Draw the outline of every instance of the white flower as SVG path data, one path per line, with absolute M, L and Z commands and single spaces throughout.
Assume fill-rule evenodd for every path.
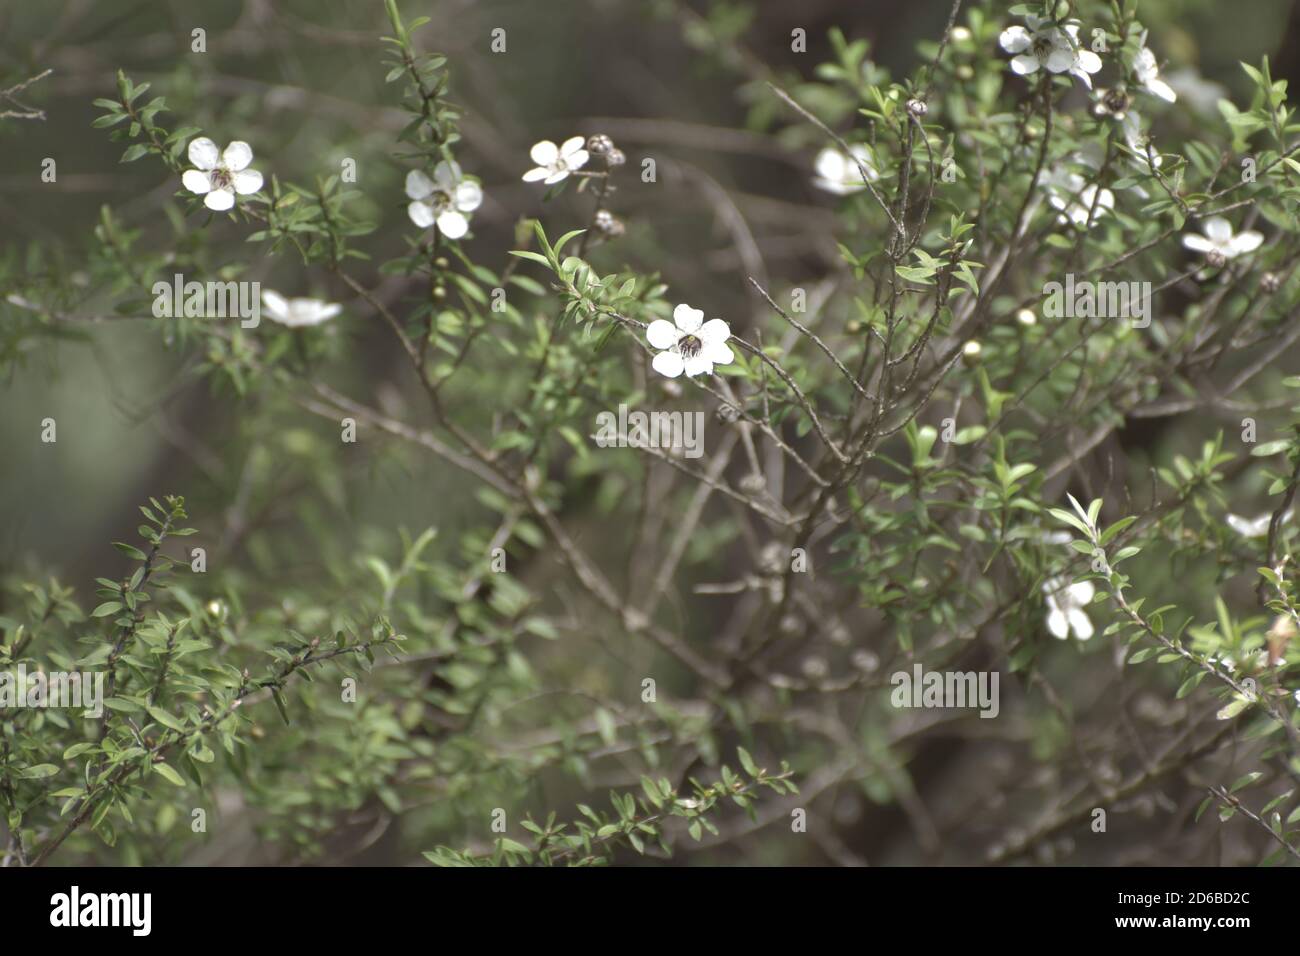
M 1183 245 L 1189 249 L 1209 255 L 1217 254 L 1228 260 L 1253 251 L 1261 245 L 1264 237 L 1261 233 L 1249 230 L 1234 235 L 1231 224 L 1224 217 L 1213 217 L 1205 221 L 1203 228 L 1205 235 L 1188 234 L 1183 237 Z
M 1061 212 L 1058 220 L 1078 226 L 1091 226 L 1109 210 L 1114 209 L 1114 196 L 1111 191 L 1093 184 L 1086 185 L 1083 177 L 1073 173 L 1067 173 L 1052 178 L 1048 183 L 1050 204 Z
M 1176 102 L 1177 94 L 1169 85 L 1159 78 L 1159 70 L 1154 53 L 1145 46 L 1146 36 L 1145 32 L 1141 39 L 1141 48 L 1134 62 L 1133 67 L 1139 85 L 1148 92 L 1171 103 Z
M 342 307 L 337 304 L 309 298 L 301 298 L 287 299 L 272 290 L 264 290 L 261 295 L 262 304 L 271 320 L 290 327 L 301 327 L 318 325 L 338 314 Z
M 1051 73 L 1068 73 L 1079 78 L 1091 90 L 1091 74 L 1098 72 L 1102 65 L 1100 58 L 1093 52 L 1082 47 L 1078 39 L 1079 26 L 1077 22 L 1066 23 L 1063 27 L 1034 16 L 1028 16 L 1025 21 L 1028 28 L 1016 25 L 1004 30 L 1000 36 L 1000 44 L 1003 50 L 1014 55 L 1010 68 L 1019 75 L 1030 75 L 1045 67 Z
M 530 151 L 530 157 L 537 166 L 524 174 L 522 180 L 529 182 L 541 180 L 548 186 L 566 178 L 571 172 L 585 166 L 590 154 L 584 147 L 585 140 L 581 135 L 566 139 L 558 148 L 554 142 L 546 140 L 536 143 Z
M 1226 523 L 1235 531 L 1242 536 L 1248 538 L 1254 538 L 1263 537 L 1267 532 L 1272 519 L 1272 513 L 1266 513 L 1255 518 L 1250 519 L 1230 513 L 1225 516 Z M 1284 513 L 1282 520 L 1284 522 L 1290 520 L 1293 511 L 1289 510 Z
M 1045 581 L 1043 587 L 1049 612 L 1046 623 L 1049 631 L 1058 639 L 1066 639 L 1072 631 L 1079 641 L 1087 641 L 1093 636 L 1094 628 L 1088 616 L 1082 609 L 1093 599 L 1095 591 L 1092 582 L 1084 581 L 1066 586 L 1063 578 L 1057 577 Z
M 662 350 L 653 358 L 652 367 L 666 377 L 675 378 L 684 372 L 689 378 L 700 374 L 711 374 L 715 365 L 725 365 L 734 362 L 734 355 L 726 343 L 730 335 L 729 325 L 718 317 L 704 323 L 704 312 L 683 303 L 675 308 L 672 323 L 662 319 L 655 320 L 647 328 L 647 340 L 652 347 Z
M 408 173 L 405 184 L 406 195 L 412 200 L 408 206 L 408 216 L 417 227 L 426 228 L 435 223 L 442 234 L 450 239 L 458 239 L 466 234 L 469 224 L 467 214 L 480 207 L 484 194 L 478 183 L 464 178 L 459 166 L 454 162 L 443 160 L 436 165 L 432 180 L 423 171 L 413 170 Z
M 865 189 L 867 180 L 875 181 L 878 177 L 866 145 L 851 145 L 849 156 L 832 146 L 824 149 L 816 156 L 814 185 L 823 190 L 839 195 L 853 194 Z M 867 179 L 863 178 L 863 168 L 866 172 Z
M 191 192 L 205 196 L 204 203 L 207 208 L 217 211 L 229 210 L 235 205 L 235 194 L 244 195 L 255 193 L 262 188 L 263 178 L 260 172 L 248 168 L 254 154 L 248 144 L 241 141 L 233 141 L 220 154 L 215 143 L 207 137 L 197 137 L 188 144 L 188 158 L 196 168 L 184 172 L 182 182 Z

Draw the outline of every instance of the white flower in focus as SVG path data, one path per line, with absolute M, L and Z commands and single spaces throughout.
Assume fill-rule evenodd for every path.
M 261 301 L 269 319 L 286 326 L 295 327 L 316 326 L 338 314 L 342 307 L 337 304 L 309 298 L 300 298 L 288 299 L 271 290 L 264 290 L 261 295 Z
M 1188 234 L 1183 237 L 1183 244 L 1186 248 L 1208 255 L 1217 254 L 1227 260 L 1255 250 L 1262 244 L 1263 236 L 1260 232 L 1249 230 L 1234 234 L 1231 224 L 1224 217 L 1213 217 L 1205 221 L 1203 228 L 1205 235 Z
M 1177 96 L 1176 92 L 1159 77 L 1159 70 L 1154 53 L 1145 45 L 1146 37 L 1145 32 L 1141 39 L 1141 48 L 1134 62 L 1133 67 L 1137 80 L 1141 87 L 1148 92 L 1170 103 L 1176 102 Z
M 459 166 L 454 162 L 443 160 L 436 165 L 432 180 L 421 170 L 411 170 L 406 177 L 405 190 L 410 201 L 407 214 L 416 226 L 423 228 L 436 224 L 440 232 L 449 239 L 460 239 L 468 230 L 469 221 L 467 214 L 478 208 L 484 196 L 478 183 L 465 179 Z
M 589 152 L 584 148 L 585 140 L 581 135 L 565 140 L 558 148 L 554 142 L 546 140 L 536 143 L 530 151 L 530 157 L 537 166 L 524 174 L 522 178 L 526 182 L 542 181 L 548 186 L 566 178 L 571 172 L 584 166 L 589 158 Z
M 824 148 L 816 157 L 814 185 L 823 190 L 839 195 L 847 195 L 859 192 L 867 187 L 865 182 L 878 180 L 878 174 L 874 167 L 869 150 L 864 144 L 852 145 L 848 155 L 833 147 Z M 864 168 L 867 178 L 863 177 Z
M 1114 208 L 1114 196 L 1111 191 L 1093 184 L 1086 185 L 1083 177 L 1070 172 L 1063 177 L 1057 177 L 1054 182 L 1049 182 L 1049 203 L 1061 212 L 1059 219 L 1061 223 L 1069 223 L 1077 227 L 1090 227 L 1108 211 Z
M 1090 74 L 1100 71 L 1102 64 L 1098 55 L 1081 46 L 1078 39 L 1079 23 L 1066 23 L 1063 28 L 1049 21 L 1028 15 L 1025 26 L 1012 26 L 1002 32 L 1000 42 L 1002 49 L 1014 55 L 1011 64 L 1012 71 L 1020 75 L 1031 75 L 1043 67 L 1053 74 L 1068 73 L 1081 79 L 1088 88 L 1092 88 Z
M 1058 639 L 1065 639 L 1072 633 L 1079 641 L 1087 641 L 1093 636 L 1094 630 L 1091 620 L 1083 609 L 1093 598 L 1095 591 L 1092 582 L 1084 581 L 1066 586 L 1063 578 L 1057 577 L 1045 581 L 1043 587 L 1049 612 L 1046 623 L 1050 633 Z
M 209 137 L 197 137 L 188 144 L 188 158 L 196 168 L 183 172 L 182 184 L 194 194 L 204 195 L 204 206 L 215 211 L 231 210 L 235 203 L 235 196 L 255 193 L 262 188 L 263 178 L 260 172 L 248 168 L 254 155 L 248 144 L 241 141 L 233 141 L 221 153 Z
M 655 320 L 647 328 L 647 340 L 652 347 L 662 350 L 652 360 L 654 370 L 669 378 L 674 378 L 684 373 L 690 378 L 700 374 L 711 374 L 715 365 L 725 365 L 734 362 L 734 355 L 726 343 L 730 335 L 729 325 L 718 317 L 704 323 L 704 312 L 683 303 L 675 308 L 672 323 L 662 319 Z

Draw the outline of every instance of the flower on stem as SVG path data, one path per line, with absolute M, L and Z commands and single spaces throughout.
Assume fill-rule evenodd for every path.
M 1020 75 L 1030 75 L 1044 68 L 1053 74 L 1068 73 L 1077 77 L 1091 90 L 1091 75 L 1099 71 L 1103 65 L 1097 54 L 1082 47 L 1078 39 L 1079 23 L 1071 22 L 1061 25 L 1033 16 L 1026 16 L 1026 26 L 1011 26 L 1001 33 L 999 42 L 1003 50 L 1012 54 L 1011 70 Z
M 1261 233 L 1249 230 L 1234 234 L 1233 228 L 1227 219 L 1217 216 L 1206 220 L 1203 225 L 1204 236 L 1192 233 L 1183 236 L 1182 242 L 1186 248 L 1202 253 L 1212 260 L 1219 257 L 1226 261 L 1255 250 L 1261 245 L 1264 237 Z
M 726 343 L 730 336 L 729 325 L 718 317 L 704 323 L 704 312 L 683 303 L 675 307 L 672 323 L 659 318 L 648 326 L 646 334 L 649 344 L 660 351 L 651 362 L 654 370 L 667 377 L 674 378 L 684 373 L 690 378 L 700 374 L 711 374 L 715 365 L 725 365 L 734 362 L 734 355 Z
M 183 172 L 182 184 L 193 193 L 204 196 L 204 206 L 215 211 L 227 211 L 235 205 L 235 196 L 255 193 L 262 188 L 263 178 L 260 172 L 247 168 L 253 159 L 253 153 L 248 144 L 242 141 L 232 141 L 222 152 L 209 137 L 197 137 L 188 144 L 188 158 L 196 168 Z
M 287 299 L 278 293 L 271 290 L 264 290 L 261 295 L 262 304 L 271 320 L 289 327 L 305 327 L 318 325 L 337 315 L 341 310 L 341 305 L 310 298 L 299 298 Z
M 469 222 L 467 214 L 478 208 L 484 196 L 478 183 L 464 178 L 461 169 L 455 162 L 444 160 L 436 165 L 432 179 L 421 170 L 411 170 L 406 177 L 405 190 L 410 201 L 407 214 L 416 226 L 423 228 L 436 224 L 440 232 L 449 239 L 460 239 L 468 230 Z
M 1141 39 L 1141 48 L 1134 61 L 1133 67 L 1138 83 L 1142 89 L 1170 103 L 1176 102 L 1177 97 L 1175 91 L 1159 77 L 1159 68 L 1154 54 L 1146 45 L 1146 32 Z
M 530 152 L 530 156 L 536 167 L 525 173 L 522 178 L 526 182 L 543 181 L 547 186 L 556 183 L 568 177 L 570 173 L 584 166 L 590 157 L 583 136 L 576 136 L 568 139 L 558 147 L 552 141 L 544 140 L 534 144 Z
M 1060 210 L 1059 222 L 1089 228 L 1108 211 L 1114 208 L 1114 195 L 1109 189 L 1101 188 L 1094 184 L 1085 184 L 1085 178 L 1074 173 L 1054 176 L 1048 181 L 1049 201 L 1054 208 Z
M 865 189 L 868 180 L 873 181 L 878 180 L 878 174 L 874 167 L 869 149 L 864 144 L 851 145 L 849 155 L 833 147 L 824 148 L 818 155 L 815 161 L 814 185 L 823 190 L 839 195 L 849 195 Z M 867 179 L 862 175 L 865 168 Z
M 1046 620 L 1048 631 L 1058 639 L 1067 639 L 1072 632 L 1079 641 L 1087 641 L 1093 636 L 1094 630 L 1091 620 L 1083 609 L 1093 598 L 1096 590 L 1091 582 L 1083 581 L 1066 586 L 1064 578 L 1053 577 L 1042 584 L 1049 613 Z

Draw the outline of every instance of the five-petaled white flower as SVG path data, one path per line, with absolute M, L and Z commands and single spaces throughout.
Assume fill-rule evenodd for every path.
M 1084 581 L 1066 586 L 1064 578 L 1057 577 L 1047 580 L 1042 586 L 1049 612 L 1046 623 L 1051 634 L 1059 639 L 1066 639 L 1072 632 L 1079 641 L 1088 641 L 1093 635 L 1094 629 L 1091 621 L 1083 609 L 1093 598 L 1095 591 L 1092 582 Z
M 1109 189 L 1101 188 L 1094 184 L 1085 185 L 1086 180 L 1074 172 L 1052 177 L 1048 182 L 1049 201 L 1053 207 L 1061 211 L 1059 217 L 1060 222 L 1080 227 L 1086 226 L 1090 228 L 1099 218 L 1114 207 L 1114 195 Z
M 1000 44 L 1003 50 L 1014 55 L 1010 68 L 1019 75 L 1033 74 L 1043 67 L 1052 73 L 1068 73 L 1079 78 L 1091 90 L 1091 74 L 1100 71 L 1102 63 L 1097 54 L 1082 47 L 1078 39 L 1079 25 L 1076 21 L 1061 25 L 1033 16 L 1027 16 L 1025 26 L 1011 26 L 1000 34 Z
M 1145 32 L 1141 39 L 1141 48 L 1134 62 L 1133 67 L 1139 85 L 1148 92 L 1171 103 L 1175 102 L 1177 98 L 1175 91 L 1159 77 L 1159 69 L 1154 53 L 1145 45 L 1146 37 Z
M 231 210 L 235 203 L 235 194 L 244 195 L 255 193 L 262 188 L 263 178 L 260 172 L 247 168 L 254 156 L 247 142 L 233 141 L 221 153 L 209 137 L 197 137 L 188 144 L 188 159 L 197 168 L 185 171 L 182 178 L 184 186 L 195 194 L 204 195 L 204 205 L 215 211 Z
M 569 176 L 569 174 L 585 165 L 589 158 L 589 152 L 584 148 L 585 140 L 581 135 L 566 139 L 558 148 L 552 141 L 544 140 L 534 144 L 530 152 L 530 157 L 537 166 L 524 174 L 522 178 L 526 182 L 542 181 L 547 185 L 557 183 Z
M 869 151 L 864 144 L 851 145 L 849 155 L 833 147 L 826 147 L 816 156 L 814 185 L 823 190 L 839 195 L 847 195 L 859 192 L 866 188 L 866 182 L 879 179 Z M 863 169 L 867 173 L 864 180 Z
M 675 307 L 672 323 L 658 318 L 647 327 L 647 340 L 652 347 L 662 350 L 653 358 L 652 367 L 665 377 L 674 378 L 684 373 L 689 377 L 701 374 L 711 374 L 715 365 L 726 365 L 734 361 L 732 350 L 725 344 L 730 335 L 729 325 L 718 317 L 704 323 L 704 312 L 683 303 Z
M 1203 223 L 1204 236 L 1193 234 L 1184 235 L 1182 241 L 1186 248 L 1209 255 L 1217 255 L 1226 260 L 1254 251 L 1261 245 L 1264 237 L 1261 233 L 1250 230 L 1235 234 L 1229 221 L 1222 217 L 1212 217 Z
M 341 305 L 310 298 L 300 298 L 288 299 L 271 290 L 264 290 L 261 295 L 262 304 L 271 320 L 289 327 L 302 327 L 318 325 L 338 314 L 341 310 Z
M 416 226 L 423 228 L 436 224 L 441 233 L 449 239 L 459 239 L 467 233 L 469 222 L 466 214 L 478 208 L 484 196 L 478 183 L 464 178 L 461 169 L 455 162 L 443 160 L 436 165 L 432 179 L 420 170 L 411 170 L 406 177 L 405 190 L 410 201 L 407 214 Z

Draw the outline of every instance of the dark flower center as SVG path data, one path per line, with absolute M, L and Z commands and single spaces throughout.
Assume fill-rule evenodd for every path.
M 681 337 L 677 343 L 679 352 L 684 359 L 689 359 L 695 357 L 701 352 L 703 343 L 697 336 L 688 334 Z
M 210 172 L 210 184 L 212 189 L 217 190 L 227 190 L 233 188 L 233 176 L 231 172 L 224 168 L 220 167 Z

